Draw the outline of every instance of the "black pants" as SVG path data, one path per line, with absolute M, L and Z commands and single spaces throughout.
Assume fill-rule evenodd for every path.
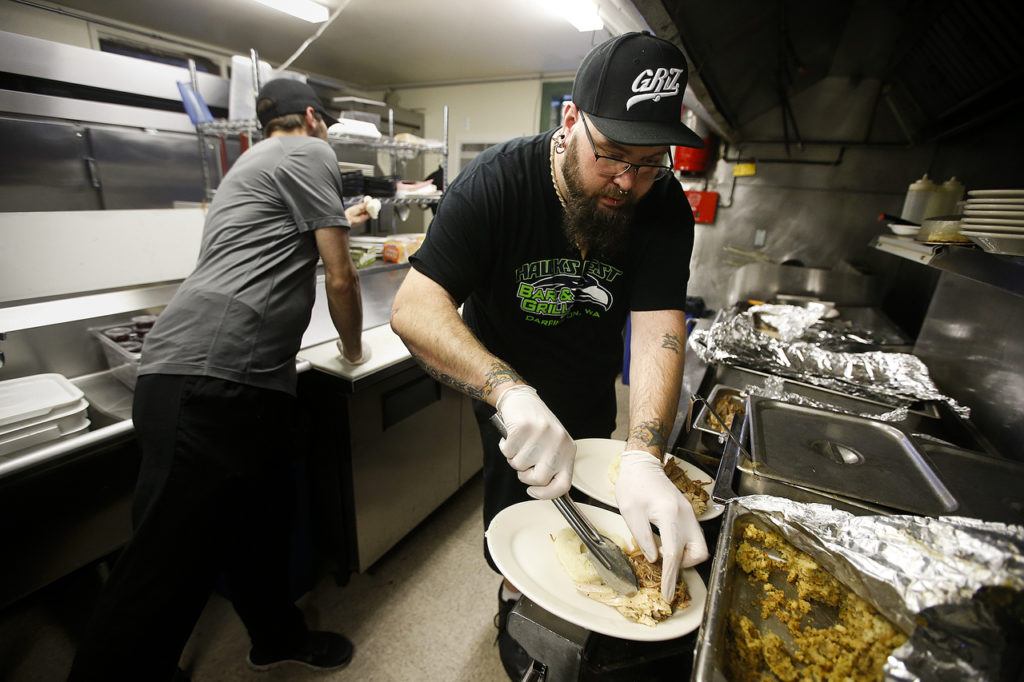
M 517 503 L 534 499 L 527 494 L 527 485 L 518 480 L 518 472 L 512 468 L 498 446 L 501 436 L 489 419 L 496 411 L 484 402 L 474 400 L 473 405 L 483 447 L 484 515 L 484 529 L 488 528 L 494 517 L 502 510 Z M 587 438 L 608 438 L 615 427 L 615 402 L 612 394 L 610 406 L 606 398 L 595 402 L 595 408 L 592 412 L 582 411 L 579 415 L 571 414 L 566 410 L 554 411 L 574 439 Z M 492 570 L 500 574 L 490 555 L 485 538 L 484 543 L 484 556 Z
M 288 596 L 287 550 L 294 493 L 287 470 L 296 413 L 294 396 L 207 377 L 144 375 L 138 379 L 132 416 L 143 455 L 133 506 L 134 535 L 118 560 L 78 650 L 71 673 L 71 680 L 161 680 L 172 676 L 182 650 L 218 578 L 222 573 L 233 604 L 255 646 L 273 651 L 288 651 L 306 636 L 304 617 Z

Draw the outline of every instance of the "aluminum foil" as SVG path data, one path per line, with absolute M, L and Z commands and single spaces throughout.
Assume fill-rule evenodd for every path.
M 754 396 L 775 399 L 789 403 L 833 411 L 851 415 L 889 422 L 900 422 L 905 420 L 909 413 L 909 408 L 905 406 L 895 408 L 882 414 L 872 413 L 863 413 L 842 408 L 832 404 L 819 401 L 785 390 L 785 379 L 773 375 L 766 378 L 763 386 L 747 385 L 742 391 L 743 395 Z
M 770 522 L 795 546 L 811 555 L 840 581 L 870 603 L 908 635 L 908 641 L 891 655 L 885 669 L 887 681 L 999 679 L 999 672 L 1004 663 L 1007 613 L 1016 613 L 1019 620 L 1024 612 L 1024 527 L 959 517 L 857 516 L 820 504 L 807 504 L 770 496 L 749 496 L 738 499 L 741 506 Z
M 946 402 L 961 417 L 968 418 L 971 410 L 940 392 L 931 380 L 926 366 L 915 355 L 877 351 L 857 352 L 836 349 L 864 347 L 865 336 L 852 332 L 834 332 L 817 325 L 821 311 L 793 306 L 766 305 L 753 307 L 745 312 L 732 311 L 723 315 L 709 329 L 697 331 L 691 336 L 690 344 L 701 360 L 707 363 L 718 362 L 761 370 L 850 394 L 882 401 L 895 407 L 904 407 L 921 400 Z M 770 333 L 764 330 L 765 323 L 778 331 Z

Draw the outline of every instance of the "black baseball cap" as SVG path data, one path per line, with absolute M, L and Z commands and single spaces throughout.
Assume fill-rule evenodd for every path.
M 673 145 L 699 148 L 704 146 L 701 137 L 681 123 L 683 94 L 687 84 L 687 63 L 684 55 L 676 46 L 645 31 L 620 35 L 593 48 L 584 59 L 575 77 L 572 94 L 572 101 L 606 137 L 619 144 L 643 146 Z
M 257 97 L 257 115 L 261 125 L 265 127 L 272 119 L 291 114 L 304 113 L 307 107 L 313 107 L 322 117 L 329 128 L 339 121 L 329 114 L 312 88 L 305 83 L 292 79 L 280 78 L 267 82 L 261 89 Z M 265 99 L 269 100 L 273 104 L 261 111 L 258 104 Z

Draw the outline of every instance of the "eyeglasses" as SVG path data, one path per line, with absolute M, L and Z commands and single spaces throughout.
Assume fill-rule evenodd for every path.
M 667 153 L 665 157 L 666 164 L 636 164 L 621 159 L 599 154 L 587 124 L 585 115 L 580 112 L 585 132 L 595 158 L 595 162 L 598 173 L 606 177 L 612 178 L 620 176 L 627 172 L 632 170 L 638 179 L 647 180 L 657 180 L 669 175 L 673 169 L 667 162 Z

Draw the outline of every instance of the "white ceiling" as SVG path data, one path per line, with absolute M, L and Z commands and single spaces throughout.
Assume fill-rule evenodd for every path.
M 590 47 L 609 38 L 607 30 L 582 33 L 544 7 L 560 0 L 351 0 L 336 20 L 294 64 L 293 68 L 372 88 L 418 83 L 434 83 L 573 73 Z M 251 0 L 60 0 L 65 7 L 150 29 L 156 33 L 173 35 L 247 54 L 250 48 L 257 49 L 261 57 L 278 65 L 290 56 L 317 26 L 265 7 Z M 341 0 L 318 0 L 334 9 Z

